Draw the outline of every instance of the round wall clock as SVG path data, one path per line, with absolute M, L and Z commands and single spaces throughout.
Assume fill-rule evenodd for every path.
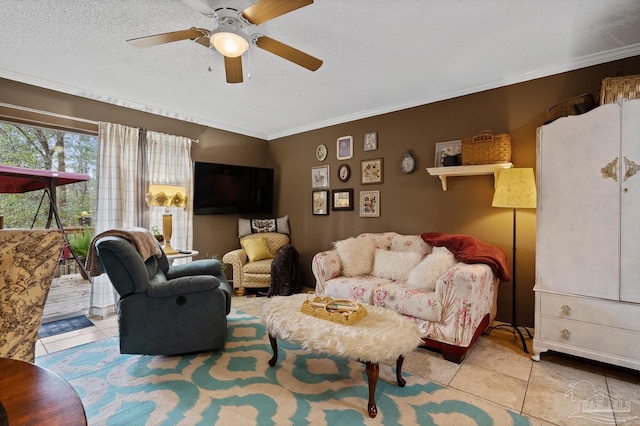
M 338 177 L 341 182 L 345 182 L 349 180 L 350 176 L 350 168 L 348 165 L 344 164 L 338 168 Z
M 408 174 L 414 172 L 416 167 L 416 163 L 415 159 L 411 153 L 411 151 L 407 151 L 405 155 L 403 157 L 401 161 L 401 168 L 402 172 Z
M 326 145 L 322 144 L 321 144 L 317 146 L 316 151 L 316 157 L 318 161 L 323 161 L 326 159 L 327 155 L 327 149 Z

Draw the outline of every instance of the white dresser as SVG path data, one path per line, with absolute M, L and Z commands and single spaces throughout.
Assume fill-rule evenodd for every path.
M 537 162 L 538 203 L 537 212 L 535 314 L 534 360 L 539 360 L 541 352 L 552 350 L 640 370 L 640 100 L 601 106 L 584 115 L 561 118 L 538 129 Z

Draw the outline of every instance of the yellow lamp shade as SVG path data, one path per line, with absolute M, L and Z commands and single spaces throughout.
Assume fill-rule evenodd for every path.
M 164 251 L 167 255 L 175 254 L 178 252 L 171 246 L 172 228 L 172 216 L 169 212 L 169 207 L 180 207 L 185 208 L 187 205 L 186 187 L 175 185 L 151 184 L 147 193 L 145 196 L 145 200 L 148 206 L 166 207 L 166 212 L 163 216 L 163 234 L 165 242 Z
M 513 168 L 500 171 L 497 178 L 495 191 L 492 203 L 492 207 L 521 208 L 536 208 L 536 201 L 537 195 L 533 170 L 532 168 Z
M 186 188 L 182 186 L 172 185 L 151 184 L 145 198 L 145 200 L 148 206 L 175 207 L 187 207 L 187 201 Z

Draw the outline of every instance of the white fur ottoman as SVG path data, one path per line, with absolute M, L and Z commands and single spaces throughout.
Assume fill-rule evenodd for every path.
M 296 294 L 298 295 L 273 297 L 262 306 L 261 319 L 266 326 L 274 354 L 269 363 L 273 368 L 277 360 L 277 345 L 276 338 L 298 344 L 307 351 L 348 358 L 366 363 L 369 391 L 368 411 L 371 418 L 377 416 L 377 407 L 375 401 L 375 392 L 379 371 L 379 362 L 396 361 L 396 372 L 398 385 L 404 387 L 405 381 L 401 376 L 403 355 L 413 350 L 421 344 L 421 335 L 417 326 L 402 316 L 390 310 L 373 306 L 367 306 L 367 316 L 351 325 L 342 325 L 307 315 L 300 311 L 303 301 L 312 295 Z

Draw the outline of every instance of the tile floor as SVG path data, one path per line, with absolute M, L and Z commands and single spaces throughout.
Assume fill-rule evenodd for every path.
M 457 399 L 468 401 L 481 406 L 497 405 L 508 408 L 529 418 L 532 425 L 640 425 L 640 372 L 633 371 L 557 354 L 543 354 L 540 362 L 535 362 L 526 354 L 510 332 L 503 330 L 495 330 L 489 335 L 482 336 L 473 350 L 461 365 L 445 361 L 440 354 L 427 350 L 418 349 L 406 357 L 403 370 L 424 377 L 447 387 Z M 37 343 L 36 354 L 40 355 L 61 350 L 118 334 L 116 316 L 112 315 L 104 319 L 90 318 L 94 323 L 93 327 L 42 339 Z M 258 315 L 265 297 L 234 297 L 232 303 L 233 307 L 251 315 Z M 594 404 L 615 404 L 616 410 L 598 413 Z M 528 344 L 531 351 L 531 340 Z

